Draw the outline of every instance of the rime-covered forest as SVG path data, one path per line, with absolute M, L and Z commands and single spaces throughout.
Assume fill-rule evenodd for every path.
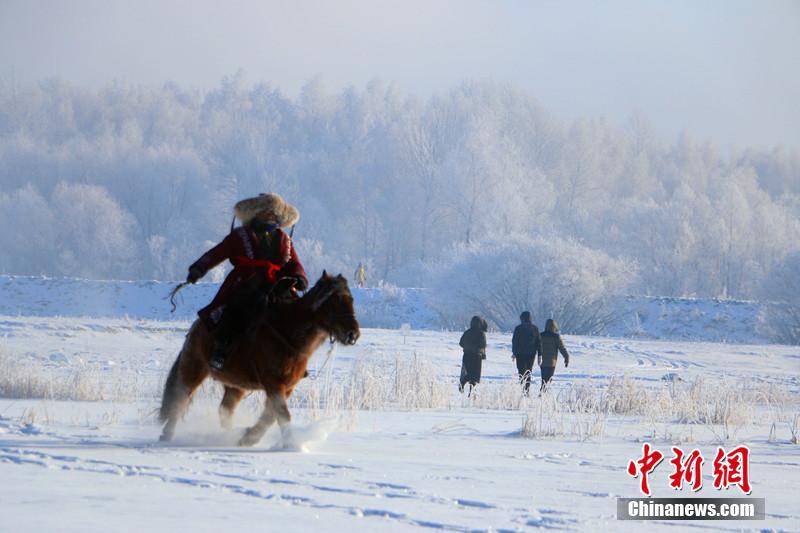
M 302 211 L 294 239 L 311 277 L 326 269 L 351 275 L 359 261 L 367 266 L 368 284 L 432 287 L 472 303 L 520 301 L 496 315 L 515 317 L 517 308 L 545 293 L 569 294 L 571 305 L 591 306 L 610 294 L 787 299 L 787 290 L 800 276 L 800 153 L 796 150 L 718 149 L 713 143 L 684 134 L 676 139 L 661 139 L 640 113 L 621 125 L 598 116 L 567 122 L 540 105 L 533 94 L 491 82 L 466 82 L 445 93 L 421 98 L 380 82 L 332 92 L 315 79 L 292 98 L 267 85 L 247 85 L 235 75 L 209 91 L 189 90 L 170 83 L 158 88 L 116 83 L 95 91 L 52 80 L 28 86 L 0 79 L 0 273 L 116 279 L 183 279 L 189 264 L 228 232 L 234 201 L 265 191 L 277 191 Z M 550 300 L 545 309 L 562 308 Z

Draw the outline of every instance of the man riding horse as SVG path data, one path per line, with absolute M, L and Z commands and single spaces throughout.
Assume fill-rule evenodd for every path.
M 209 365 L 216 370 L 222 369 L 232 342 L 245 332 L 253 317 L 258 315 L 269 301 L 277 301 L 296 298 L 296 291 L 304 291 L 308 285 L 306 274 L 289 237 L 282 229 L 293 225 L 300 219 L 298 210 L 286 202 L 278 194 L 270 193 L 239 201 L 234 208 L 235 216 L 242 222 L 242 226 L 236 228 L 219 244 L 207 252 L 189 267 L 187 282 L 194 283 L 204 276 L 208 271 L 227 259 L 234 265 L 210 304 L 199 311 L 198 315 L 209 332 L 213 332 L 215 341 Z

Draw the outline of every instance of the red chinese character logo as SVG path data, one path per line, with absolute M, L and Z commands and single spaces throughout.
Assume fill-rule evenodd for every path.
M 669 461 L 674 467 L 674 472 L 669 477 L 671 487 L 677 490 L 682 490 L 684 481 L 690 483 L 693 491 L 698 491 L 702 486 L 702 472 L 701 468 L 704 461 L 700 451 L 695 449 L 684 459 L 684 453 L 680 448 L 674 447 L 672 449 L 675 457 Z
M 714 471 L 714 487 L 719 490 L 723 488 L 727 489 L 731 485 L 738 485 L 744 494 L 749 494 L 751 490 L 749 479 L 749 457 L 750 451 L 747 446 L 740 446 L 726 454 L 722 448 L 719 448 L 713 463 Z
M 628 474 L 634 478 L 641 474 L 640 490 L 646 497 L 650 495 L 648 480 L 648 474 L 654 470 L 657 465 L 661 462 L 664 457 L 662 453 L 654 449 L 651 454 L 651 447 L 649 443 L 644 443 L 642 450 L 642 457 L 636 461 L 631 460 L 628 465 L 627 470 Z

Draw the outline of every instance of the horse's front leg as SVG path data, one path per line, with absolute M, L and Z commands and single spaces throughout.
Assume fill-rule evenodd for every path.
M 268 429 L 275 422 L 275 414 L 273 409 L 273 405 L 270 399 L 269 393 L 265 402 L 264 409 L 259 419 L 256 424 L 246 430 L 244 435 L 241 438 L 238 443 L 241 446 L 252 446 L 259 442 Z
M 281 431 L 282 441 L 282 447 L 285 449 L 298 450 L 303 451 L 303 446 L 295 440 L 292 430 L 291 423 L 291 416 L 288 408 L 287 397 L 284 393 L 279 392 L 269 396 L 269 400 L 272 404 L 272 408 L 277 420 Z
M 232 420 L 234 411 L 239 403 L 245 395 L 245 390 L 225 385 L 225 391 L 219 410 L 220 423 L 224 429 L 230 429 L 232 425 Z

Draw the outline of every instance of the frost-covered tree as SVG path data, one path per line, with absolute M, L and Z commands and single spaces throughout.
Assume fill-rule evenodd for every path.
M 773 268 L 765 279 L 761 289 L 761 296 L 769 302 L 760 320 L 760 327 L 775 341 L 793 344 L 800 344 L 800 252 L 788 256 Z
M 615 318 L 608 304 L 611 298 L 626 291 L 634 276 L 636 270 L 625 261 L 616 260 L 603 253 L 571 241 L 557 238 L 531 238 L 520 234 L 501 238 L 492 238 L 470 245 L 459 245 L 448 251 L 444 258 L 431 266 L 432 302 L 446 323 L 459 324 L 473 314 L 479 314 L 501 329 L 510 330 L 517 321 L 521 311 L 530 310 L 541 323 L 547 318 L 555 318 L 564 331 L 576 333 L 598 333 Z
M 0 82 L 0 239 L 8 253 L 0 255 L 0 272 L 182 279 L 187 265 L 227 233 L 235 200 L 270 190 L 281 193 L 302 211 L 295 236 L 324 244 L 325 261 L 354 263 L 340 267 L 350 273 L 358 262 L 369 263 L 372 279 L 421 287 L 430 283 L 424 265 L 444 258 L 456 243 L 474 243 L 515 234 L 553 236 L 577 243 L 639 268 L 640 276 L 627 290 L 641 294 L 754 298 L 767 272 L 800 247 L 800 165 L 796 149 L 746 150 L 727 156 L 685 133 L 672 143 L 657 139 L 640 113 L 619 129 L 601 117 L 564 122 L 549 114 L 531 95 L 507 85 L 469 81 L 441 94 L 420 98 L 379 82 L 332 92 L 318 80 L 309 81 L 297 97 L 289 97 L 266 84 L 249 85 L 237 74 L 210 91 L 185 90 L 173 84 L 148 87 L 115 83 L 94 92 L 53 79 L 30 85 Z M 59 218 L 53 202 L 67 195 L 76 214 L 115 205 L 126 222 L 108 230 L 136 254 L 135 261 L 114 252 L 101 261 L 83 251 L 73 236 L 67 234 L 61 263 L 42 262 L 30 249 L 53 240 Z M 97 228 L 74 225 L 98 251 L 107 235 Z M 66 186 L 88 186 L 86 195 L 64 193 Z
M 356 267 L 352 267 L 353 261 L 348 257 L 326 252 L 322 243 L 313 239 L 301 238 L 296 240 L 294 244 L 296 248 L 298 256 L 303 264 L 309 279 L 309 283 L 313 285 L 321 276 L 324 270 L 333 275 L 341 274 L 353 284 L 353 274 Z
M 7 193 L 0 192 L 0 229 L 0 272 L 27 275 L 59 274 L 54 252 L 58 245 L 56 238 L 59 222 L 52 212 L 50 202 L 31 184 Z
M 56 272 L 63 275 L 90 278 L 135 278 L 144 275 L 138 271 L 136 258 L 141 254 L 133 238 L 135 219 L 110 196 L 104 188 L 97 186 L 61 183 L 57 186 L 50 199 L 51 213 L 55 223 L 53 239 L 50 247 Z

